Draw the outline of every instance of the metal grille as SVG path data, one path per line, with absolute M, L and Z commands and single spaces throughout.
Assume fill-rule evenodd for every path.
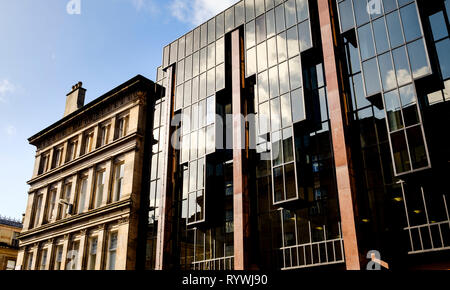
M 450 236 L 448 236 L 450 229 L 450 217 L 445 194 L 442 196 L 447 220 L 439 222 L 430 222 L 429 211 L 425 197 L 425 193 L 423 187 L 421 187 L 421 192 L 424 211 L 425 211 L 426 223 L 419 225 L 411 225 L 409 213 L 407 205 L 405 190 L 403 181 L 401 181 L 402 191 L 406 215 L 407 225 L 408 226 L 403 229 L 408 232 L 410 243 L 410 250 L 407 254 L 415 254 L 438 251 L 449 250 L 450 248 Z M 419 243 L 414 243 L 414 237 L 418 237 Z M 426 238 L 430 243 L 423 243 Z
M 311 223 L 308 221 L 309 229 L 309 237 L 310 241 L 307 243 L 284 247 L 280 248 L 283 259 L 283 265 L 282 270 L 287 270 L 321 266 L 343 263 L 345 262 L 343 247 L 343 242 L 340 223 L 338 224 L 339 230 L 339 238 L 327 240 L 327 237 L 325 224 L 323 227 L 323 241 L 313 242 L 311 233 Z
M 193 267 L 193 270 L 233 270 L 234 268 L 234 256 L 227 256 L 229 257 L 224 257 L 200 261 L 196 261 L 192 263 Z

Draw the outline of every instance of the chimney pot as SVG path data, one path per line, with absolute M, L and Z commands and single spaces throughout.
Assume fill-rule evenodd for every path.
M 76 111 L 82 107 L 84 106 L 85 95 L 86 93 L 86 89 L 82 88 L 82 82 L 80 81 L 72 87 L 72 91 L 68 94 L 67 94 L 65 110 L 64 115 L 64 117 Z

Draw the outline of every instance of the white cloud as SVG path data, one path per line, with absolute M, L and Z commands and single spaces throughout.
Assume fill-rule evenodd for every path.
M 148 12 L 152 14 L 159 12 L 158 4 L 157 6 L 154 2 L 154 0 L 131 0 L 133 5 L 138 12 L 143 11 Z
M 183 22 L 189 23 L 195 25 L 199 25 L 203 23 L 220 12 L 226 9 L 238 1 L 239 0 L 172 0 L 170 4 L 170 9 L 173 16 L 179 20 Z
M 16 89 L 16 87 L 11 83 L 7 80 L 6 79 L 1 81 L 0 82 L 0 100 L 1 102 L 5 102 L 6 101 L 5 97 L 7 94 L 14 93 Z
M 15 136 L 17 132 L 17 131 L 16 127 L 15 127 L 11 125 L 10 125 L 6 127 L 5 130 L 7 135 L 13 137 L 11 136 Z

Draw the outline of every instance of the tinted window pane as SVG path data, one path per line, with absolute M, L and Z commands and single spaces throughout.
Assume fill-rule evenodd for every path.
M 267 41 L 268 55 L 268 61 L 269 67 L 271 67 L 276 64 L 277 64 L 277 47 L 276 42 L 277 44 L 276 37 L 273 37 Z
M 416 97 L 414 91 L 414 86 L 410 85 L 400 89 L 400 98 L 403 109 L 403 114 L 405 125 L 406 126 L 411 126 L 419 123 L 420 122 L 419 118 L 417 105 L 416 102 Z
M 259 74 L 258 77 L 258 91 L 259 103 L 263 103 L 265 101 L 269 98 L 269 92 L 268 75 L 267 71 L 263 71 L 265 72 Z
M 296 186 L 295 172 L 294 165 L 293 163 L 290 164 L 285 166 L 285 173 L 286 193 L 286 199 L 292 199 L 297 197 Z
M 341 27 L 341 31 L 344 32 L 354 27 L 354 21 L 353 12 L 351 4 L 351 0 L 346 0 L 340 3 L 339 4 L 340 19 Z
M 362 74 L 360 73 L 353 77 L 353 85 L 354 89 L 352 91 L 353 95 L 354 93 L 354 98 L 356 101 L 356 106 L 358 109 L 366 107 L 371 104 L 367 99 L 365 96 L 363 83 L 362 78 Z
M 224 13 L 220 13 L 216 18 L 216 37 L 218 38 L 222 36 L 223 36 L 224 32 Z
M 374 34 L 377 52 L 379 54 L 384 52 L 388 50 L 389 49 L 389 45 L 386 32 L 385 21 L 384 17 L 374 20 L 373 24 Z
M 444 79 L 450 78 L 450 54 L 448 53 L 450 50 L 450 41 L 448 38 L 436 44 L 436 46 L 438 54 L 440 66 L 442 75 Z
M 287 55 L 286 38 L 286 33 L 284 32 L 278 35 L 277 34 L 277 39 L 278 57 L 278 62 L 282 62 L 286 60 L 287 59 Z
M 386 13 L 387 13 L 397 8 L 397 5 L 396 0 L 383 0 L 383 4 L 385 12 Z
M 359 0 L 357 1 L 353 1 L 354 3 L 354 9 L 356 20 L 356 22 L 358 26 L 365 23 L 369 21 L 369 15 L 367 12 L 367 1 L 365 0 Z
M 275 27 L 275 21 L 274 10 L 271 10 L 266 13 L 267 35 L 268 38 L 275 35 L 276 32 Z
M 254 0 L 245 0 L 246 14 L 246 21 L 250 21 L 251 20 L 255 17 L 254 6 Z
M 304 107 L 303 94 L 301 89 L 300 89 L 293 91 L 291 94 L 292 105 L 292 109 L 293 121 L 294 123 L 305 120 L 305 114 Z
M 247 76 L 250 76 L 256 73 L 256 49 L 254 46 L 253 48 L 248 50 L 247 53 Z
M 286 23 L 286 27 L 290 27 L 297 23 L 296 17 L 296 13 L 295 0 L 288 0 L 285 4 Z
M 425 51 L 424 43 L 422 39 L 420 39 L 412 43 L 408 44 L 408 52 L 410 57 L 410 61 L 413 73 L 413 77 L 416 78 L 426 75 L 430 73 L 430 69 L 428 63 L 427 55 Z
M 273 138 L 272 145 L 272 152 L 273 166 L 277 166 L 281 164 L 282 162 L 282 147 L 281 132 L 276 132 L 272 134 L 272 140 Z
M 302 52 L 312 47 L 312 43 L 310 29 L 309 21 L 306 21 L 298 25 L 299 38 L 300 44 L 300 49 Z
M 380 71 L 381 76 L 384 90 L 387 91 L 396 87 L 397 85 L 391 57 L 391 53 L 386 53 L 386 54 L 379 56 L 378 61 L 379 61 Z
M 264 134 L 269 132 L 270 130 L 270 115 L 269 102 L 264 102 L 266 103 L 261 104 L 259 108 L 259 130 L 260 134 Z
M 257 48 L 257 56 L 258 62 L 257 60 L 258 67 L 258 71 L 262 71 L 266 69 L 267 69 L 267 55 L 266 42 L 259 44 Z
M 289 74 L 290 80 L 291 90 L 295 89 L 301 86 L 302 84 L 301 65 L 300 60 L 300 56 L 298 56 L 294 58 L 289 60 Z
M 403 36 L 400 24 L 399 16 L 397 11 L 386 16 L 386 21 L 388 29 L 390 41 L 391 43 L 391 47 L 395 47 L 400 45 L 404 43 Z
M 284 30 L 285 28 L 285 22 L 284 11 L 284 7 L 285 6 L 281 5 L 275 8 L 276 30 L 277 32 L 278 33 Z
M 308 0 L 296 0 L 297 8 L 297 14 L 298 22 L 301 22 L 307 19 L 308 17 L 309 12 L 308 11 Z
M 390 131 L 395 131 L 399 129 L 403 128 L 403 123 L 401 114 L 401 110 L 399 98 L 397 91 L 395 91 L 397 90 L 384 94 L 385 102 L 385 106 L 387 114 Z
M 285 62 L 279 65 L 279 76 L 280 90 L 280 94 L 283 94 L 289 91 L 289 77 L 288 64 L 289 63 Z
M 281 106 L 282 126 L 284 127 L 289 126 L 292 122 L 291 108 L 290 99 L 290 95 L 288 94 L 286 94 L 281 96 Z
M 263 12 L 264 14 L 265 8 L 265 0 L 255 0 L 255 10 L 256 16 L 258 16 L 262 14 Z
M 406 41 L 410 41 L 417 38 L 421 36 L 421 31 L 417 13 L 416 7 L 415 3 L 407 6 L 400 9 L 400 12 L 404 29 Z
M 422 131 L 420 126 L 416 126 L 407 130 L 407 135 L 408 141 L 411 157 L 411 162 L 414 169 L 422 168 L 428 166 L 428 160 L 425 147 Z
M 276 66 L 269 70 L 269 78 L 270 92 L 270 96 L 271 98 L 275 97 L 279 95 L 278 78 L 278 66 L 277 68 Z
M 299 44 L 297 36 L 298 36 L 296 27 L 293 27 L 287 31 L 287 38 L 288 54 L 289 58 L 290 58 L 298 54 L 299 52 Z
M 276 168 L 273 170 L 274 186 L 274 200 L 275 202 L 279 202 L 284 200 L 284 189 L 283 174 L 283 170 L 281 166 L 280 168 Z
M 407 58 L 406 53 L 405 46 L 400 48 L 393 51 L 393 55 L 394 63 L 396 71 L 397 79 L 399 85 L 407 84 L 407 83 L 411 82 L 411 75 Z
M 429 17 L 433 35 L 434 40 L 436 41 L 443 38 L 448 36 L 448 32 L 447 29 L 443 12 L 439 12 Z
M 280 102 L 279 98 L 274 98 L 276 99 L 271 100 L 271 118 L 272 130 L 277 130 L 281 128 L 281 121 L 280 106 Z
M 234 27 L 234 7 L 232 7 L 226 11 L 225 14 L 225 28 L 226 32 L 231 31 Z
M 359 42 L 361 55 L 362 60 L 365 60 L 375 55 L 375 51 L 373 41 L 372 33 L 370 24 L 368 24 L 358 29 Z
M 246 25 L 246 47 L 249 48 L 253 47 L 256 43 L 255 32 L 255 23 L 256 22 L 252 21 Z
M 256 19 L 256 38 L 258 44 L 266 39 L 266 32 L 265 19 L 264 14 Z
M 405 137 L 404 130 L 399 132 L 394 133 L 391 135 L 392 151 L 394 159 L 394 162 L 397 173 L 403 173 L 411 170 L 407 147 Z
M 245 21 L 245 12 L 244 1 L 241 1 L 235 5 L 235 25 L 236 27 L 244 23 Z
M 379 92 L 380 92 L 380 84 L 378 72 L 378 67 L 376 62 L 376 58 L 370 60 L 363 63 L 364 78 L 367 96 L 370 96 Z

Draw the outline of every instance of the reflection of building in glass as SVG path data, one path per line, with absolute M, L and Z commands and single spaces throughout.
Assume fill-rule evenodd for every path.
M 449 58 L 448 12 L 450 1 L 436 1 L 432 4 L 409 0 L 385 0 L 367 10 L 368 1 L 246 0 L 236 4 L 165 47 L 157 81 L 166 88 L 166 95 L 156 110 L 167 121 L 179 114 L 184 116 L 175 128 L 164 127 L 168 123 L 156 121 L 155 132 L 161 134 L 159 147 L 154 150 L 154 178 L 151 182 L 151 209 L 146 258 L 148 268 L 215 269 L 292 269 L 316 266 L 354 269 L 365 267 L 367 251 L 378 250 L 384 260 L 394 266 L 425 267 L 430 264 L 449 263 L 450 232 L 448 212 L 450 141 L 445 129 L 448 124 L 448 98 Z M 223 116 L 227 114 L 257 115 L 257 130 L 241 122 L 224 122 L 224 131 L 232 135 L 234 144 L 246 143 L 245 150 L 221 149 L 222 131 L 214 115 Z M 173 132 L 179 134 L 180 150 L 174 149 L 166 142 Z M 261 160 L 264 153 L 270 153 L 270 160 Z M 251 142 L 258 145 L 256 151 L 248 147 Z M 247 133 L 240 135 L 242 126 Z
M 127 269 L 243 269 L 284 270 L 316 267 L 330 269 L 365 269 L 370 251 L 378 251 L 391 268 L 450 268 L 450 219 L 449 215 L 450 139 L 447 128 L 450 121 L 450 47 L 449 26 L 450 0 L 382 0 L 369 9 L 367 0 L 243 0 L 163 48 L 162 66 L 157 69 L 157 81 L 165 93 L 155 96 L 153 126 L 141 133 L 148 140 L 151 135 L 155 141 L 142 152 L 144 165 L 132 172 L 139 179 L 140 207 L 135 209 L 140 223 L 130 231 L 136 239 L 128 244 Z M 130 178 L 126 160 L 118 159 L 105 167 L 95 166 L 73 180 L 67 176 L 52 181 L 44 191 L 33 185 L 22 238 L 31 237 L 30 229 L 42 227 L 44 221 L 71 220 L 66 207 L 72 205 L 75 212 L 104 206 L 121 200 Z M 36 175 L 46 174 L 83 154 L 91 154 L 115 138 L 126 138 L 137 118 L 118 111 L 113 122 L 100 122 L 79 131 L 79 135 L 41 146 Z M 85 249 L 82 269 L 106 269 L 123 268 L 123 232 L 102 228 L 101 235 L 85 235 L 56 239 L 45 255 L 56 269 L 68 268 L 68 250 Z M 39 247 L 25 241 L 22 266 L 31 265 Z M 79 192 L 82 208 L 68 200 Z M 64 198 L 68 203 L 57 203 Z

